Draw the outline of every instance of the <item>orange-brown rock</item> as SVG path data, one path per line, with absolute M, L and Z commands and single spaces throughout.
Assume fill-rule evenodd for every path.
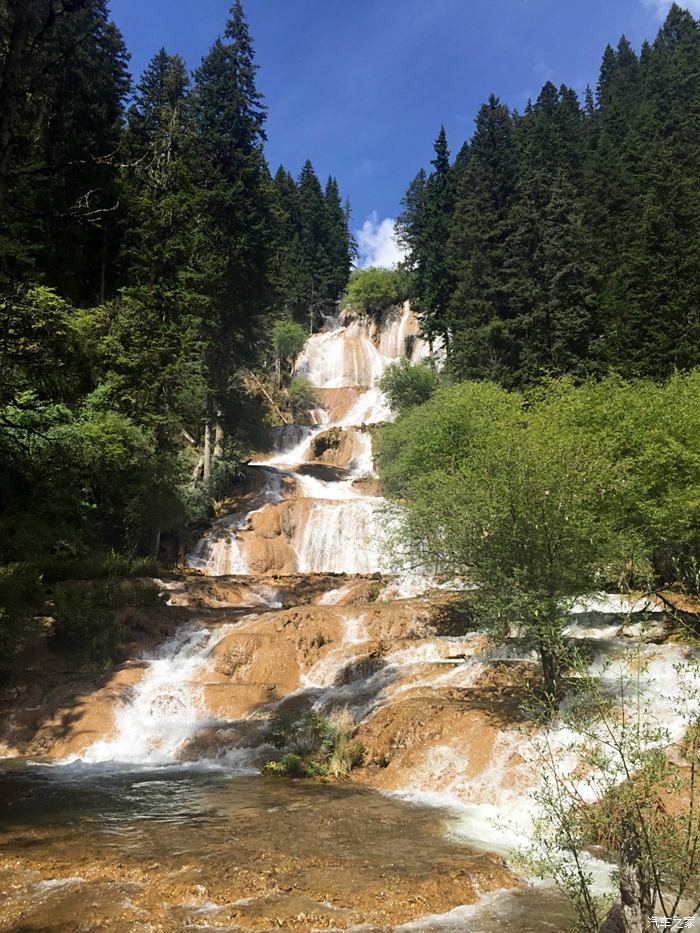
M 329 421 L 334 422 L 343 420 L 359 397 L 359 390 L 354 388 L 339 388 L 335 389 L 323 389 L 319 391 L 319 397 L 321 406 L 328 411 Z

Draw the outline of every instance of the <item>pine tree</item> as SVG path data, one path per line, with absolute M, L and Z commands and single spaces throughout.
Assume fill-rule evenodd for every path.
M 273 221 L 270 264 L 270 278 L 275 294 L 276 306 L 286 314 L 294 318 L 300 323 L 306 323 L 311 290 L 311 276 L 301 239 L 301 223 L 296 182 L 291 174 L 280 165 L 270 184 L 270 202 Z
M 448 146 L 444 127 L 442 127 L 434 144 L 433 170 L 427 180 L 422 198 L 422 240 L 419 279 L 421 283 L 420 302 L 422 310 L 422 328 L 429 340 L 440 334 L 447 346 L 449 342 L 449 307 L 453 286 L 447 249 L 450 231 L 450 224 L 454 206 L 454 196 Z
M 540 250 L 542 293 L 540 303 L 534 308 L 528 322 L 529 331 L 522 363 L 523 381 L 532 381 L 541 375 L 560 375 L 566 373 L 582 376 L 592 372 L 591 346 L 597 336 L 598 316 L 595 269 L 590 257 L 590 248 L 585 231 L 582 212 L 574 187 L 562 170 L 553 182 L 548 203 L 543 211 Z
M 329 292 L 333 278 L 332 263 L 329 245 L 326 240 L 327 224 L 326 203 L 321 185 L 311 162 L 307 160 L 302 167 L 298 181 L 298 201 L 301 230 L 300 235 L 312 288 L 308 297 L 308 314 L 312 328 L 319 313 L 328 307 Z
M 424 280 L 425 258 L 424 247 L 425 243 L 424 230 L 424 202 L 427 179 L 426 171 L 421 168 L 410 184 L 402 200 L 403 211 L 397 219 L 396 228 L 396 235 L 398 243 L 403 247 L 407 255 L 406 264 L 411 272 L 414 284 L 413 289 L 416 298 L 420 299 L 424 291 Z
M 469 164 L 457 193 L 449 244 L 450 261 L 456 284 L 452 297 L 450 313 L 453 347 L 450 362 L 454 372 L 461 377 L 506 378 L 512 362 L 513 348 L 509 324 L 512 312 L 505 285 L 506 243 L 511 232 L 511 211 L 515 188 L 515 164 L 513 142 L 513 119 L 507 107 L 493 96 L 482 106 L 476 120 L 476 129 L 471 141 Z
M 208 380 L 219 434 L 227 411 L 231 411 L 230 423 L 234 424 L 236 372 L 241 362 L 254 356 L 264 314 L 272 302 L 268 271 L 271 219 L 269 209 L 269 175 L 262 151 L 266 111 L 257 86 L 253 46 L 239 0 L 233 5 L 223 39 L 217 39 L 196 72 L 192 98 L 192 115 L 196 128 L 195 142 L 190 151 L 190 166 L 194 188 L 194 236 L 191 283 L 205 298 L 203 313 L 206 322 Z
M 636 169 L 631 175 L 634 188 L 623 237 L 619 239 L 603 296 L 606 319 L 606 333 L 602 348 L 607 362 L 630 375 L 648 375 L 658 379 L 671 373 L 675 367 L 690 368 L 700 361 L 700 290 L 695 272 L 700 255 L 700 196 L 695 179 L 700 151 L 697 128 L 700 117 L 700 30 L 691 15 L 674 4 L 653 45 L 645 49 L 641 76 L 642 100 L 633 129 L 636 141 Z
M 114 287 L 113 264 L 118 248 L 121 223 L 118 181 L 124 98 L 128 91 L 127 56 L 121 35 L 108 16 L 105 0 L 60 4 L 48 19 L 34 0 L 23 4 L 30 45 L 23 58 L 22 74 L 11 77 L 12 65 L 8 60 L 4 80 L 14 84 L 0 106 L 1 122 L 5 122 L 5 143 L 0 142 L 0 197 L 5 197 L 1 220 L 7 236 L 0 251 L 0 261 L 8 274 L 42 275 L 73 299 L 87 302 L 101 299 Z M 22 95 L 20 105 L 14 95 Z
M 348 202 L 343 206 L 337 181 L 333 176 L 329 176 L 324 193 L 325 206 L 324 219 L 324 236 L 330 263 L 330 276 L 328 281 L 327 298 L 331 302 L 340 298 L 348 282 L 352 261 L 353 244 L 349 228 L 350 213 Z

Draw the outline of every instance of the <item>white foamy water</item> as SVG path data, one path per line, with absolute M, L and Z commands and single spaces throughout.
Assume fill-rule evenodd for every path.
M 209 719 L 201 687 L 195 683 L 208 664 L 212 647 L 232 629 L 228 624 L 212 632 L 203 627 L 188 626 L 161 647 L 155 656 L 147 659 L 148 667 L 142 679 L 132 688 L 126 701 L 114 709 L 115 728 L 113 737 L 98 741 L 86 749 L 80 757 L 85 763 L 131 763 L 159 765 L 176 761 L 178 750 Z

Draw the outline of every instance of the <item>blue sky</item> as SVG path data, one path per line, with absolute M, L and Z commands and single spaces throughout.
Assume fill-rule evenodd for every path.
M 491 92 L 520 110 L 548 79 L 583 89 L 589 81 L 594 86 L 603 49 L 624 32 L 636 48 L 655 35 L 670 3 L 665 0 L 244 0 L 260 67 L 258 82 L 269 106 L 267 155 L 273 171 L 280 162 L 296 174 L 308 156 L 323 180 L 332 172 L 352 201 L 353 225 L 360 233 L 364 262 L 390 263 L 395 256 L 390 232 L 406 187 L 421 165 L 427 166 L 440 125 L 444 123 L 453 154 L 471 133 L 476 110 Z M 181 54 L 193 70 L 223 27 L 231 0 L 111 0 L 111 14 L 123 32 L 132 57 L 132 71 L 136 76 L 160 46 Z M 684 5 L 700 17 L 700 0 L 688 0 Z

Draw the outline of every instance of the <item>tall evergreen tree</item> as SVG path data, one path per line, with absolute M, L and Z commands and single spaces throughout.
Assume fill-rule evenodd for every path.
M 451 218 L 454 207 L 454 196 L 448 146 L 445 130 L 442 126 L 434 145 L 433 170 L 427 180 L 422 199 L 422 243 L 419 278 L 421 283 L 420 303 L 423 310 L 423 325 L 426 336 L 430 339 L 439 335 L 449 344 L 449 305 L 453 286 L 448 255 L 448 245 Z
M 235 427 L 236 371 L 241 362 L 253 357 L 264 314 L 271 302 L 268 269 L 271 222 L 268 197 L 269 176 L 263 154 L 265 106 L 257 88 L 253 46 L 240 0 L 234 2 L 223 38 L 217 39 L 197 70 L 192 95 L 192 113 L 197 133 L 190 154 L 194 188 L 194 237 L 191 281 L 205 298 L 208 380 L 211 392 L 213 416 L 217 418 L 217 450 L 220 454 L 223 422 L 227 415 L 230 427 Z
M 450 260 L 456 283 L 452 297 L 450 314 L 453 344 L 451 364 L 460 375 L 505 378 L 512 363 L 512 334 L 508 326 L 512 315 L 505 283 L 506 244 L 511 230 L 511 211 L 515 188 L 515 164 L 513 142 L 513 119 L 507 107 L 492 95 L 488 102 L 482 106 L 476 120 L 476 129 L 471 141 L 469 164 L 457 193 L 449 244 Z
M 406 263 L 412 274 L 414 283 L 413 289 L 415 297 L 420 301 L 425 289 L 424 281 L 425 259 L 424 246 L 425 242 L 424 231 L 424 203 L 427 180 L 427 174 L 422 167 L 409 185 L 407 190 L 402 199 L 403 212 L 397 217 L 396 230 L 397 240 L 407 253 Z
M 5 39 L 5 73 L 8 95 L 0 109 L 5 124 L 4 143 L 0 142 L 0 198 L 4 198 L 2 221 L 6 234 L 0 247 L 0 260 L 7 273 L 42 275 L 74 299 L 87 302 L 100 299 L 114 287 L 113 262 L 117 254 L 120 225 L 120 194 L 117 183 L 122 131 L 123 101 L 129 87 L 126 50 L 120 33 L 109 19 L 105 0 L 48 5 L 30 1 L 5 9 L 2 24 L 22 31 L 30 47 L 22 53 L 13 51 L 14 35 Z
M 324 192 L 325 207 L 324 216 L 324 235 L 329 261 L 329 276 L 326 294 L 330 302 L 340 298 L 348 281 L 352 262 L 353 244 L 349 228 L 349 204 L 343 205 L 337 181 L 332 175 L 328 177 Z

